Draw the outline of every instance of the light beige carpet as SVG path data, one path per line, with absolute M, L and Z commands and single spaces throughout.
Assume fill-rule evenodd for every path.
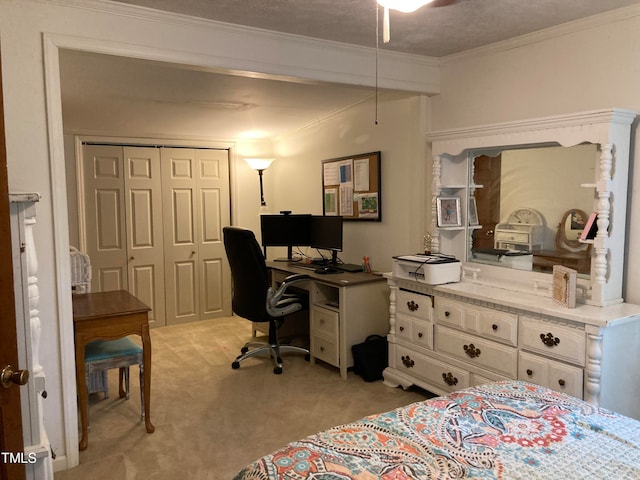
M 229 366 L 251 334 L 251 324 L 244 319 L 233 317 L 154 329 L 151 333 L 153 350 L 152 354 L 151 419 L 156 428 L 154 434 L 147 434 L 140 416 L 138 368 L 131 368 L 131 399 L 119 400 L 117 390 L 117 369 L 109 372 L 110 398 L 103 400 L 101 394 L 91 395 L 89 448 L 80 454 L 80 466 L 55 474 L 55 480 L 116 480 L 231 479 L 243 466 L 289 442 L 333 426 L 425 399 L 429 394 L 418 389 L 405 391 L 386 387 L 381 381 L 367 383 L 350 371 L 346 381 L 342 380 L 337 369 L 321 362 L 312 364 L 299 355 L 285 355 L 283 375 L 274 375 L 271 359 L 259 358 L 244 361 L 238 371 Z

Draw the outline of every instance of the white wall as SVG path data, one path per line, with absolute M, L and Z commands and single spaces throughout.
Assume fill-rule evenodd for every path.
M 486 124 L 613 107 L 626 108 L 640 113 L 640 8 L 632 7 L 583 23 L 561 29 L 547 38 L 534 35 L 496 47 L 479 50 L 444 60 L 441 66 L 441 95 L 433 98 L 431 120 L 435 130 Z M 623 295 L 627 302 L 640 303 L 640 250 L 628 247 L 638 245 L 640 241 L 640 168 L 636 165 L 640 154 L 636 121 L 632 129 L 632 136 L 636 141 L 632 148 L 628 212 L 626 279 Z
M 393 255 L 414 253 L 421 248 L 425 221 L 428 186 L 424 176 L 425 154 L 422 134 L 426 129 L 423 119 L 427 103 L 423 97 L 388 93 L 378 96 L 378 125 L 375 124 L 375 99 L 373 98 L 318 124 L 278 139 L 275 145 L 276 161 L 273 165 L 275 197 L 274 210 L 291 210 L 295 213 L 322 214 L 322 160 L 381 150 L 382 222 L 347 221 L 344 225 L 343 251 L 339 256 L 344 262 L 360 264 L 364 255 L 370 257 L 373 270 L 390 271 Z M 312 256 L 317 256 L 316 252 L 308 252 Z

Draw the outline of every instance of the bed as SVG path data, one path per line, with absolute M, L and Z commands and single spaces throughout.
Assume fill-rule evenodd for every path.
M 462 478 L 485 479 L 626 479 L 640 479 L 640 422 L 630 418 L 593 406 L 581 400 L 540 386 L 518 381 L 493 383 L 462 390 L 332 428 L 291 443 L 245 467 L 233 480 L 357 480 L 457 479 Z

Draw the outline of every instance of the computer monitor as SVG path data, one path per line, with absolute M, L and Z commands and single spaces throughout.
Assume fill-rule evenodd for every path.
M 312 248 L 328 250 L 332 252 L 332 263 L 337 264 L 337 252 L 342 251 L 343 245 L 343 216 L 313 216 L 311 223 L 311 238 L 310 245 Z
M 266 247 L 287 247 L 287 258 L 281 259 L 276 259 L 277 261 L 294 260 L 292 250 L 292 246 L 309 246 L 311 241 L 311 226 L 312 216 L 309 214 L 278 214 L 273 215 L 261 215 L 261 229 L 262 245 L 265 249 L 266 256 Z

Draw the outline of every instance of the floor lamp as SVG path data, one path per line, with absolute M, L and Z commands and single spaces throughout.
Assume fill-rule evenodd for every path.
M 258 172 L 260 185 L 260 214 L 266 213 L 267 209 L 266 203 L 264 198 L 263 183 L 263 173 L 271 164 L 275 160 L 272 158 L 246 158 L 245 160 L 249 165 L 250 167 Z

